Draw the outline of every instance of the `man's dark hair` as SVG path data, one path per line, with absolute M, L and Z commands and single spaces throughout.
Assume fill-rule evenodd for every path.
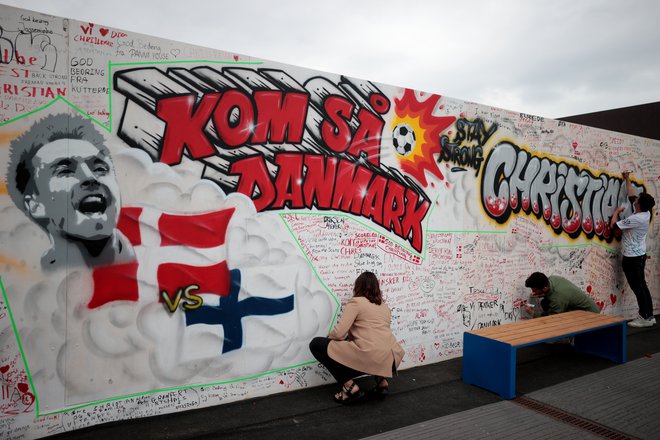
M 25 211 L 23 199 L 26 192 L 31 191 L 34 180 L 34 173 L 32 160 L 41 147 L 49 143 L 62 139 L 85 140 L 98 147 L 100 151 L 109 156 L 109 152 L 105 144 L 105 140 L 101 133 L 94 127 L 91 120 L 80 116 L 63 113 L 50 115 L 36 122 L 24 133 L 12 141 L 10 145 L 10 154 L 6 179 L 8 192 L 16 206 Z
M 540 272 L 534 272 L 529 276 L 525 282 L 525 287 L 530 288 L 538 289 L 542 289 L 545 287 L 549 286 L 549 281 L 546 275 Z
M 647 212 L 651 210 L 655 205 L 655 201 L 653 197 L 649 194 L 644 192 L 639 195 L 639 202 L 640 210 L 643 212 Z
M 356 279 L 354 287 L 354 297 L 365 297 L 372 303 L 379 305 L 382 303 L 382 294 L 377 277 L 374 273 L 368 271 L 364 272 Z

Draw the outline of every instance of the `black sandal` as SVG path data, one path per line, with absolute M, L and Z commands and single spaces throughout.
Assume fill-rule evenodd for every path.
M 343 385 L 341 390 L 338 398 L 337 395 L 333 396 L 335 402 L 346 405 L 349 405 L 354 402 L 360 399 L 365 395 L 363 391 L 359 389 L 358 391 L 354 393 L 352 392 L 357 385 L 354 381 L 351 385 L 347 388 L 345 384 Z M 345 399 L 341 393 L 341 391 L 347 396 Z
M 380 386 L 382 385 L 380 384 L 384 382 L 388 383 L 385 377 L 377 376 L 375 376 L 376 384 L 372 391 L 375 395 L 381 398 L 382 398 L 386 397 L 389 393 L 389 385 Z

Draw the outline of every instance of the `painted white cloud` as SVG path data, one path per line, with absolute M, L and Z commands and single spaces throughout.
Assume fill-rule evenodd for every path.
M 152 161 L 146 153 L 109 140 L 121 190 L 123 207 L 140 206 L 178 214 L 194 214 L 229 208 L 235 209 L 227 231 L 226 254 L 229 269 L 240 269 L 242 278 L 239 300 L 252 296 L 280 299 L 294 294 L 294 311 L 272 316 L 247 316 L 242 319 L 243 339 L 240 349 L 222 354 L 224 333 L 221 325 L 198 325 L 186 327 L 184 315 L 179 309 L 171 315 L 159 301 L 154 275 L 140 279 L 140 299 L 139 303 L 119 301 L 91 310 L 87 308 L 93 283 L 89 269 L 72 267 L 46 276 L 39 269 L 39 260 L 48 243 L 44 233 L 5 197 L 0 208 L 3 220 L 0 230 L 0 244 L 3 249 L 25 248 L 25 242 L 34 245 L 20 255 L 25 260 L 3 270 L 3 279 L 34 383 L 42 413 L 123 395 L 173 387 L 235 380 L 312 361 L 307 345 L 312 338 L 326 332 L 337 306 L 315 275 L 281 219 L 276 213 L 257 214 L 251 200 L 240 194 L 225 195 L 213 182 L 201 180 L 197 163 L 189 162 L 174 168 Z M 149 250 L 136 248 L 141 269 L 150 265 Z M 194 264 L 194 255 L 182 256 L 183 264 Z M 62 102 L 49 108 L 55 112 L 67 110 Z

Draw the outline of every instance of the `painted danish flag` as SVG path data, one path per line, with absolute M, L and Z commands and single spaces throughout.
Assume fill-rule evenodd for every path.
M 239 301 L 242 277 L 239 269 L 228 270 L 225 240 L 228 226 L 235 208 L 195 215 L 173 215 L 149 208 L 122 208 L 118 228 L 128 239 L 133 246 L 136 256 L 136 261 L 95 268 L 93 272 L 94 288 L 88 307 L 94 309 L 114 301 L 163 301 L 163 294 L 169 295 L 168 308 L 173 300 L 172 295 L 194 285 L 195 295 L 204 300 L 197 308 L 185 310 L 186 326 L 201 325 L 222 326 L 224 335 L 221 354 L 241 348 L 243 344 L 243 332 L 242 319 L 251 316 L 269 316 L 287 313 L 294 309 L 294 293 L 277 299 L 253 295 Z
M 95 268 L 93 272 L 94 288 L 92 298 L 88 304 L 89 309 L 93 309 L 113 301 L 136 301 L 145 296 L 145 290 L 150 292 L 161 301 L 160 292 L 174 293 L 192 284 L 198 285 L 197 291 L 205 295 L 227 296 L 230 290 L 230 275 L 226 260 L 225 240 L 228 225 L 234 212 L 234 208 L 194 215 L 175 215 L 148 208 L 128 207 L 121 210 L 118 228 L 128 239 L 133 246 L 137 257 L 135 261 Z M 150 287 L 157 286 L 157 290 Z

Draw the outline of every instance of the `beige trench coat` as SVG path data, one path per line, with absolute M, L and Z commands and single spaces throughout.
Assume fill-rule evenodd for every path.
M 353 297 L 345 306 L 343 316 L 329 335 L 328 356 L 334 360 L 353 369 L 373 375 L 392 377 L 393 369 L 398 367 L 405 353 L 391 331 L 391 312 L 386 304 L 377 305 L 372 303 L 365 297 Z

